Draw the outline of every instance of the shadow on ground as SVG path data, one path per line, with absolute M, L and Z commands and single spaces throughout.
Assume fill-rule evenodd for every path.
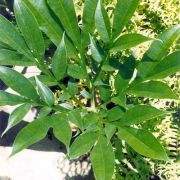
M 46 151 L 61 152 L 65 153 L 65 149 L 64 145 L 57 140 L 52 134 L 50 131 L 49 131 L 47 135 L 44 139 L 33 145 L 28 148 L 29 149 L 41 151 Z M 20 130 L 28 124 L 29 123 L 25 121 L 21 121 L 20 123 L 11 129 L 2 137 L 0 137 L 0 147 L 1 146 L 7 147 L 8 146 L 12 146 L 16 136 Z M 2 111 L 0 111 L 0 136 L 1 136 L 4 130 L 6 129 L 8 121 L 8 117 L 9 117 L 8 113 L 6 113 Z

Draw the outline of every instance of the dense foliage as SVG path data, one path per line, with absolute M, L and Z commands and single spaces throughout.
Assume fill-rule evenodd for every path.
M 8 127 L 5 132 L 20 122 L 27 112 L 34 106 L 42 107 L 38 118 L 23 129 L 18 135 L 15 140 L 12 155 L 40 140 L 45 136 L 49 128 L 53 128 L 54 135 L 66 145 L 68 157 L 71 159 L 76 158 L 90 151 L 90 156 L 96 179 L 111 179 L 114 171 L 115 158 L 120 158 L 122 154 L 120 150 L 124 144 L 129 146 L 142 155 L 155 159 L 162 160 L 167 160 L 168 158 L 164 149 L 152 134 L 140 125 L 145 121 L 153 119 L 167 115 L 170 112 L 159 109 L 142 102 L 136 103 L 133 102 L 134 97 L 143 97 L 159 99 L 179 99 L 176 93 L 173 92 L 170 87 L 165 84 L 162 79 L 179 71 L 180 67 L 178 59 L 179 55 L 179 50 L 168 54 L 168 50 L 177 39 L 180 31 L 180 26 L 176 25 L 167 29 L 155 39 L 136 33 L 128 33 L 123 29 L 129 22 L 139 3 L 138 0 L 126 0 L 118 1 L 115 7 L 114 11 L 107 13 L 101 1 L 93 0 L 86 0 L 84 7 L 82 18 L 82 22 L 78 24 L 75 11 L 74 6 L 72 1 L 48 1 L 40 0 L 38 3 L 33 0 L 16 0 L 14 6 L 15 15 L 18 27 L 16 28 L 2 16 L 0 18 L 0 28 L 1 32 L 0 37 L 1 44 L 0 55 L 0 64 L 5 65 L 9 65 L 30 66 L 35 65 L 42 71 L 41 75 L 27 79 L 19 73 L 5 66 L 0 67 L 0 78 L 10 87 L 22 96 L 14 95 L 1 91 L 0 94 L 0 105 L 13 105 L 22 104 L 10 115 Z M 135 53 L 127 50 L 147 41 L 153 41 L 150 47 L 144 54 L 140 62 L 136 60 L 140 58 Z M 57 49 L 54 54 L 50 59 L 44 59 L 45 55 L 45 49 L 44 38 L 48 39 L 56 45 Z M 75 141 L 70 145 L 72 133 L 69 122 L 75 124 L 78 128 L 78 135 Z M 54 93 L 48 87 L 54 85 L 61 90 Z

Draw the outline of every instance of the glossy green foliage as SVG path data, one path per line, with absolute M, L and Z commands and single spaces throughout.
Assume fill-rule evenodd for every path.
M 27 46 L 23 38 L 13 24 L 6 19 L 6 18 L 1 15 L 0 16 L 0 41 L 8 45 L 12 48 L 16 50 L 20 53 L 24 54 L 28 56 L 32 56 L 31 55 Z
M 43 117 L 45 118 L 38 119 L 34 121 L 22 129 L 16 137 L 16 138 L 13 145 L 13 150 L 11 156 L 26 148 L 35 143 L 39 141 L 45 137 L 50 126 L 49 125 L 49 121 L 48 117 Z
M 110 51 L 113 52 L 117 52 L 121 50 L 128 49 L 129 49 L 138 45 L 147 41 L 151 40 L 152 39 L 139 34 L 127 34 L 122 36 L 121 36 L 114 42 L 112 47 Z
M 166 115 L 167 113 L 166 111 L 157 109 L 151 106 L 147 105 L 137 105 L 133 107 L 126 111 L 120 119 L 119 124 L 122 126 L 129 126 L 134 124 L 138 124 L 144 121 L 156 118 L 160 116 Z
M 63 79 L 64 75 L 65 76 L 67 69 L 67 55 L 64 39 L 64 35 L 63 38 L 60 43 L 55 53 L 55 54 L 52 59 L 52 70 L 57 80 Z
M 104 7 L 105 6 L 102 6 L 101 0 L 99 0 L 97 6 L 95 16 L 95 24 L 99 34 L 101 38 L 105 43 L 109 43 L 111 38 L 111 33 L 110 22 L 107 12 Z
M 0 49 L 0 55 L 1 53 L 0 60 L 0 65 L 6 65 L 21 66 L 31 66 L 35 65 L 35 62 L 29 59 L 23 55 L 11 50 L 5 49 Z
M 48 3 L 54 12 L 60 20 L 69 37 L 70 37 L 79 50 L 81 49 L 80 33 L 77 20 L 75 11 L 74 7 L 73 2 L 72 0 L 67 1 L 65 0 L 48 0 Z
M 148 81 L 150 82 L 146 82 L 138 84 L 129 88 L 128 93 L 138 96 L 143 97 L 155 98 L 160 99 L 178 99 L 178 96 L 174 93 L 172 91 L 170 87 L 164 83 L 159 81 Z
M 20 95 L 11 94 L 0 90 L 0 106 L 9 105 L 13 106 L 20 105 L 10 114 L 8 126 L 4 133 L 20 122 L 32 107 L 38 107 L 39 111 L 36 120 L 29 124 L 19 132 L 14 142 L 12 155 L 17 153 L 44 138 L 51 127 L 53 130 L 54 136 L 66 146 L 68 158 L 73 159 L 89 152 L 96 180 L 111 180 L 114 172 L 115 156 L 114 150 L 117 149 L 117 143 L 127 145 L 139 154 L 158 160 L 168 160 L 166 153 L 158 140 L 148 131 L 142 128 L 147 122 L 153 122 L 170 113 L 164 109 L 158 109 L 145 103 L 134 102 L 134 98 L 148 98 L 180 100 L 178 96 L 162 79 L 180 71 L 179 51 L 169 53 L 169 48 L 178 38 L 180 29 L 179 25 L 168 28 L 154 39 L 135 33 L 124 32 L 132 17 L 140 0 L 118 0 L 112 15 L 101 0 L 85 0 L 82 16 L 77 16 L 74 0 L 15 0 L 14 9 L 16 22 L 14 25 L 0 15 L 0 66 L 0 79 L 8 86 Z M 22 66 L 35 66 L 42 72 L 38 75 L 28 78 L 10 68 L 3 65 Z M 135 49 L 139 44 L 152 41 L 149 49 L 145 52 L 142 59 L 137 59 Z M 72 128 L 77 131 L 72 143 Z
M 27 100 L 19 96 L 12 94 L 9 93 L 4 91 L 0 90 L 0 106 L 11 105 L 13 105 L 11 106 L 21 104 L 27 102 Z
M 36 77 L 34 78 L 36 78 L 36 82 L 38 90 L 38 92 L 40 96 L 45 103 L 50 106 L 54 105 L 54 95 L 52 91 L 44 84 Z
M 94 172 L 96 179 L 108 180 L 112 179 L 112 177 L 114 169 L 114 155 L 113 150 L 111 144 L 108 144 L 108 143 L 105 137 L 101 136 L 100 136 L 96 145 L 93 149 L 90 157 L 92 164 Z
M 149 132 L 147 130 L 137 129 L 129 127 L 119 127 L 119 131 L 118 136 L 119 138 L 126 141 L 128 145 L 132 147 L 136 151 L 141 154 L 148 157 L 155 159 L 164 160 L 168 160 L 168 158 L 165 151 L 159 143 L 157 139 Z
M 0 77 L 6 84 L 6 85 L 10 87 L 14 90 L 21 95 L 34 100 L 38 100 L 39 98 L 37 94 L 36 90 L 33 86 L 28 79 L 27 79 L 22 75 L 16 71 L 11 69 L 7 67 L 2 67 L 4 66 L 0 67 Z
M 23 35 L 27 45 L 29 48 L 34 57 L 37 58 L 38 61 L 42 61 L 44 56 L 45 48 L 43 37 L 39 29 L 38 23 L 31 11 L 28 8 L 23 2 L 22 0 L 15 0 L 14 5 L 14 9 L 17 23 L 19 28 Z M 23 17 L 24 17 L 23 20 L 22 17 Z M 24 18 L 26 19 L 25 21 Z
M 118 0 L 117 3 L 114 14 L 113 27 L 113 39 L 117 38 L 120 34 L 125 26 L 127 25 L 135 11 L 140 1 L 138 0 Z
M 66 145 L 66 146 L 68 150 L 70 142 L 72 135 L 71 128 L 67 120 L 67 118 L 65 114 L 57 114 L 51 117 L 53 122 L 52 129 L 53 127 L 53 132 L 55 136 L 58 140 L 62 142 Z
M 95 28 L 95 21 L 94 17 L 98 1 L 99 0 L 86 0 L 84 4 L 83 15 L 82 20 L 83 24 L 82 31 L 82 47 L 85 48 L 89 45 L 89 33 L 93 33 L 93 32 Z
M 97 139 L 96 134 L 95 132 L 89 132 L 85 133 L 79 136 L 72 144 L 70 148 L 69 157 L 72 159 L 76 158 L 83 155 L 84 154 L 91 150 L 91 149 L 95 143 Z
M 180 71 L 180 60 L 179 62 L 180 56 L 180 52 L 178 51 L 177 51 L 173 53 L 164 58 L 163 60 L 156 64 L 152 70 L 147 76 L 148 79 L 162 79 L 168 76 L 175 74 L 175 73 Z
M 8 120 L 8 125 L 4 132 L 2 133 L 4 134 L 11 128 L 18 124 L 24 117 L 29 111 L 31 109 L 31 105 L 29 104 L 24 104 L 20 106 L 15 109 L 11 114 Z

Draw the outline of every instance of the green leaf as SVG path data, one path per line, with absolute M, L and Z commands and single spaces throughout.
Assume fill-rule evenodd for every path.
M 46 75 L 38 75 L 37 78 L 44 84 L 48 86 L 56 86 L 57 84 L 57 82 L 53 79 L 50 77 Z M 36 85 L 36 83 L 34 75 L 33 77 L 29 78 L 29 80 L 35 87 Z
M 89 44 L 89 33 L 93 33 L 93 32 L 95 28 L 95 18 L 94 18 L 97 5 L 98 1 L 99 0 L 85 0 L 84 5 L 82 20 L 83 27 L 82 28 L 82 45 L 85 49 Z
M 54 105 L 54 101 L 55 101 L 53 92 L 44 84 L 36 77 L 35 76 L 36 82 L 38 89 L 39 94 L 42 99 L 48 106 L 52 106 Z
M 117 106 L 115 107 L 110 110 L 108 110 L 107 119 L 109 122 L 115 121 L 118 120 L 123 116 L 124 112 L 120 107 Z
M 82 90 L 81 92 L 80 90 L 80 95 L 87 99 L 91 99 L 92 97 L 92 96 L 88 91 L 84 90 Z
M 35 65 L 35 61 L 32 61 L 28 59 L 28 58 L 23 55 L 11 50 L 5 49 L 0 49 L 0 65 L 6 65 L 21 66 L 31 66 Z
M 147 75 L 153 71 L 154 67 L 155 65 L 156 67 L 156 62 L 163 60 L 163 59 L 168 53 L 169 48 L 170 48 L 174 41 L 178 39 L 180 32 L 180 25 L 176 25 L 166 30 L 156 38 L 158 39 L 154 41 L 153 42 L 148 50 L 144 56 L 141 62 L 138 67 L 138 72 L 137 76 L 141 78 L 143 78 L 147 77 Z
M 90 151 L 93 146 L 95 143 L 97 139 L 96 133 L 94 132 L 88 132 L 84 133 L 77 137 L 75 141 L 74 141 L 70 147 L 70 150 L 69 155 L 70 159 L 74 159 L 85 154 L 89 151 Z
M 152 40 L 151 38 L 138 34 L 126 34 L 121 36 L 113 43 L 111 50 L 110 48 L 111 53 L 112 52 L 117 52 L 121 50 L 128 49 L 132 48 L 138 45 L 147 41 Z
M 7 86 L 11 88 L 15 91 L 24 96 L 37 101 L 38 99 L 39 101 L 39 97 L 35 89 L 28 79 L 27 79 L 22 75 L 16 71 L 11 69 L 7 67 L 1 66 L 0 69 L 0 78 Z
M 175 40 L 179 37 L 180 31 L 180 25 L 176 25 L 166 30 L 156 38 L 158 39 L 154 41 L 151 45 L 146 54 L 151 60 L 155 61 L 159 61 L 161 60 L 167 55 L 168 51 L 168 50 Z
M 63 108 L 65 108 L 62 110 L 66 110 L 67 113 L 67 110 L 73 110 L 73 105 L 69 103 L 62 103 L 58 105 Z
M 62 93 L 64 94 L 59 95 L 59 101 L 65 101 L 71 98 L 71 95 L 67 92 Z
M 29 48 L 34 57 L 38 59 L 38 61 L 43 61 L 44 57 L 45 49 L 44 40 L 38 25 L 37 21 L 32 13 L 24 3 L 23 0 L 15 0 L 14 5 L 14 10 L 16 19 L 18 26 L 22 33 Z
M 99 0 L 97 6 L 95 16 L 95 25 L 101 38 L 105 43 L 109 43 L 111 38 L 111 31 L 110 22 L 107 12 L 102 4 L 101 0 Z
M 111 143 L 108 143 L 107 139 L 105 137 L 101 136 L 100 137 L 97 144 L 96 145 L 93 149 L 90 156 L 91 161 L 92 165 L 96 180 L 111 180 L 113 175 L 114 169 L 114 163 L 115 159 L 114 154 Z
M 129 88 L 128 93 L 134 95 L 142 97 L 152 98 L 163 99 L 178 99 L 177 95 L 172 91 L 170 87 L 162 82 L 158 81 L 148 81 L 150 82 L 146 82 L 135 85 Z
M 108 86 L 103 86 L 99 87 L 99 92 L 100 98 L 104 101 L 108 101 L 110 99 L 111 95 L 111 88 Z
M 38 22 L 40 28 L 49 38 L 56 46 L 58 46 L 60 41 L 62 38 L 64 30 L 62 26 L 58 24 L 51 14 L 52 13 L 49 8 L 47 4 L 46 0 L 23 0 L 27 6 L 29 8 L 36 18 L 36 19 Z M 65 37 L 65 38 L 67 49 L 68 56 L 75 58 L 77 58 L 77 53 L 75 48 L 71 42 Z
M 117 70 L 117 69 L 112 66 L 108 64 L 106 64 L 101 67 L 101 68 L 103 71 L 110 72 Z
M 26 55 L 27 57 L 31 57 L 31 54 L 24 40 L 13 24 L 4 17 L 5 16 L 0 15 L 0 41 L 6 44 L 12 48 L 16 50 L 20 53 Z
M 132 56 L 130 56 L 130 57 L 126 59 L 125 63 L 119 66 L 119 73 L 116 75 L 115 80 L 115 84 L 114 82 L 115 88 L 117 93 L 122 94 L 122 92 L 126 90 L 129 85 L 129 83 L 134 73 L 134 72 L 136 65 L 136 61 L 134 57 Z
M 111 124 L 106 124 L 104 130 L 108 141 L 109 143 L 112 137 L 116 131 L 116 126 L 115 126 Z
M 141 123 L 141 122 L 152 119 L 156 118 L 160 116 L 167 115 L 165 114 L 169 113 L 163 110 L 155 109 L 157 108 L 147 105 L 137 105 L 132 108 L 131 108 L 124 113 L 119 122 L 119 125 L 124 126 L 128 126 Z
M 4 134 L 10 129 L 16 125 L 21 121 L 23 120 L 24 116 L 28 113 L 31 108 L 31 105 L 29 104 L 24 104 L 20 106 L 15 109 L 10 115 L 8 121 L 8 125 L 4 132 L 2 133 Z
M 114 11 L 113 29 L 112 34 L 113 32 L 113 39 L 116 39 L 120 34 L 123 30 L 124 27 L 128 24 L 136 9 L 139 3 L 139 0 L 118 0 Z
M 58 24 L 53 18 L 51 15 L 49 10 L 47 4 L 46 0 L 23 0 L 23 1 L 31 11 L 36 18 L 36 19 L 38 22 L 40 28 L 50 39 L 55 45 L 58 45 L 61 38 L 62 38 L 63 32 L 63 28 L 60 26 Z
M 180 51 L 176 51 L 178 52 L 175 52 L 171 54 L 158 63 L 156 65 L 152 70 L 147 76 L 147 79 L 162 79 L 173 74 L 175 74 L 175 73 L 180 71 L 180 60 L 179 62 L 180 56 Z
M 49 127 L 49 117 L 43 117 L 45 118 L 38 119 L 29 124 L 20 131 L 16 137 L 16 138 L 13 144 L 13 150 L 10 156 L 10 157 L 16 154 L 26 148 L 36 143 L 44 138 L 47 134 Z
M 92 56 L 95 62 L 96 60 L 97 63 L 101 63 L 102 62 L 104 57 L 103 58 L 104 54 L 102 50 L 94 40 L 93 37 L 90 36 L 90 47 Z
M 122 92 L 128 87 L 130 79 L 127 79 L 123 78 L 121 74 L 119 73 L 118 73 L 115 78 L 115 83 L 114 81 L 115 88 L 117 93 L 121 93 Z
M 0 49 L 4 49 L 13 50 L 10 46 L 5 43 L 1 41 L 0 42 Z
M 64 39 L 64 35 L 63 37 L 55 53 L 55 54 L 52 59 L 52 69 L 53 73 L 55 76 L 57 80 L 59 80 L 63 79 L 64 75 L 66 74 L 67 68 L 67 56 L 65 44 Z
M 68 70 L 67 71 L 68 75 L 76 79 L 85 79 L 86 77 L 86 73 L 85 73 L 83 68 L 78 65 L 74 64 L 69 64 L 68 66 Z
M 76 95 L 78 92 L 78 88 L 76 82 L 72 80 L 71 79 L 68 83 L 68 91 L 71 92 L 71 95 Z
M 168 160 L 167 154 L 166 153 L 164 149 L 155 137 L 149 132 L 145 130 L 141 129 L 137 129 L 129 127 L 119 127 L 119 131 L 118 136 L 119 138 L 126 141 L 128 145 L 132 147 L 135 151 L 142 155 L 155 159 L 162 160 Z
M 70 139 L 71 141 L 72 133 L 71 128 L 67 120 L 67 116 L 66 115 L 61 113 L 62 114 L 58 114 L 51 116 L 53 123 L 53 127 L 52 125 L 53 131 L 53 132 L 55 136 L 57 139 L 65 144 L 67 149 L 69 149 Z
M 2 90 L 0 90 L 0 106 L 3 106 L 8 105 L 12 106 L 28 102 L 27 100 L 19 96 L 12 94 L 9 93 Z
M 63 26 L 63 27 L 68 35 L 73 41 L 75 45 L 76 45 L 79 50 L 81 49 L 80 33 L 77 20 L 75 11 L 73 1 L 71 0 L 48 0 L 48 5 L 49 3 L 50 7 L 54 12 L 60 20 Z
M 80 111 L 77 109 L 70 111 L 70 113 L 68 115 L 68 120 L 74 124 L 78 126 L 78 128 L 83 129 L 84 129 L 84 126 L 83 121 L 81 117 Z
M 42 118 L 48 116 L 48 115 L 52 110 L 52 109 L 48 107 L 45 107 L 41 108 L 38 114 L 37 118 Z
M 91 112 L 87 114 L 86 114 L 83 119 L 84 124 L 84 128 L 87 128 L 93 124 L 97 123 L 99 119 L 99 117 L 97 113 Z
M 118 96 L 112 97 L 111 101 L 116 104 L 120 106 L 126 107 L 126 94 L 124 93 L 120 93 Z

